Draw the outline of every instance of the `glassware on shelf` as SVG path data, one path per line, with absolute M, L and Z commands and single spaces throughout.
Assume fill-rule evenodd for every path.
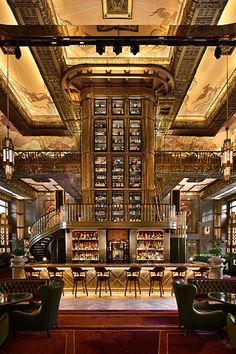
M 94 115 L 106 115 L 107 113 L 107 100 L 105 99 L 95 99 L 94 102 Z
M 132 115 L 141 115 L 142 113 L 142 103 L 141 99 L 130 99 L 129 102 L 129 114 Z
M 112 99 L 112 115 L 124 115 L 124 100 L 122 99 Z

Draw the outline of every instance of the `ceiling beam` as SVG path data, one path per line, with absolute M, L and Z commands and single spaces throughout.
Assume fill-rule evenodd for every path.
M 131 46 L 134 42 L 140 45 L 156 45 L 179 46 L 219 46 L 236 46 L 236 23 L 218 26 L 216 25 L 191 25 L 169 26 L 169 33 L 174 33 L 174 35 L 158 36 L 140 36 L 132 33 L 132 36 L 119 36 L 115 37 L 114 35 L 98 36 L 74 36 L 62 34 L 70 32 L 70 26 L 42 25 L 0 25 L 0 46 L 46 46 L 95 45 L 99 43 L 102 43 L 107 46 L 112 46 L 117 42 L 124 46 Z

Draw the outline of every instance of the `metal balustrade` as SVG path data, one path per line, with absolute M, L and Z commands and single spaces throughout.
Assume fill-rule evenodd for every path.
M 38 235 L 41 235 L 52 228 L 56 226 L 60 227 L 61 225 L 73 222 L 82 222 L 80 223 L 88 222 L 92 223 L 97 221 L 96 218 L 96 208 L 94 204 L 66 204 L 60 207 L 60 212 L 55 210 L 51 211 L 51 212 L 44 215 L 36 221 L 32 227 L 31 233 L 33 238 Z M 151 223 L 156 223 L 160 222 L 169 223 L 176 223 L 175 207 L 168 204 L 160 204 L 157 208 L 157 205 L 149 204 L 145 204 L 141 206 L 140 218 L 134 220 L 130 219 L 130 204 L 123 204 L 123 217 L 118 220 L 114 219 L 112 208 L 115 205 L 107 204 L 107 211 L 106 220 L 100 221 L 100 225 L 104 221 L 104 222 L 135 223 L 141 224 L 146 222 Z

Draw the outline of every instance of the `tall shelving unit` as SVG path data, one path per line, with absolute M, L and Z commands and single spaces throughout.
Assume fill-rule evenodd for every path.
M 10 252 L 9 231 L 8 217 L 7 216 L 5 213 L 1 213 L 0 216 L 0 253 L 9 252 Z
M 99 258 L 99 240 L 98 233 L 97 231 L 85 230 L 81 231 L 79 230 L 76 230 L 72 231 L 72 261 L 75 262 L 98 262 Z
M 97 221 L 106 221 L 105 214 L 109 212 L 104 204 L 111 204 L 111 221 L 123 221 L 126 212 L 131 221 L 137 221 L 141 219 L 142 187 L 142 145 L 143 115 L 142 98 L 128 99 L 111 97 L 106 99 L 102 97 L 93 99 L 93 113 L 92 117 L 93 135 L 93 149 L 94 165 L 93 178 L 94 200 L 96 213 L 95 217 Z M 125 208 L 125 205 L 129 205 L 128 212 Z M 106 192 L 102 190 L 106 188 Z
M 138 231 L 137 236 L 137 261 L 140 262 L 156 262 L 163 261 L 164 259 L 164 232 L 161 230 L 154 231 L 150 231 L 146 230 L 148 231 Z
M 236 256 L 236 215 L 235 213 L 231 213 L 231 215 L 229 219 L 227 237 L 227 244 L 226 251 L 229 255 L 234 256 Z

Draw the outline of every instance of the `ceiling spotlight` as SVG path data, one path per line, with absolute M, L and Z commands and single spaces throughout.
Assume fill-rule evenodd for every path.
M 96 52 L 100 55 L 102 55 L 105 51 L 105 45 L 103 43 L 99 43 L 99 41 L 96 45 Z
M 216 59 L 220 59 L 222 52 L 220 46 L 217 46 L 215 50 L 214 55 Z
M 139 51 L 139 44 L 135 42 L 135 43 L 132 44 L 130 48 L 131 53 L 134 55 L 136 55 Z
M 114 44 L 113 48 L 113 52 L 117 55 L 120 55 L 118 54 L 122 53 L 122 46 L 120 42 L 118 42 Z
M 15 46 L 14 52 L 15 58 L 19 60 L 21 57 L 21 51 L 19 46 L 17 46 L 16 48 Z

